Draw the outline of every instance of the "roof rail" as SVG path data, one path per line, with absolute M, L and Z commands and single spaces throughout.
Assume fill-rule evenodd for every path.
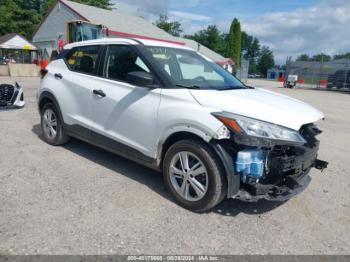
M 128 38 L 130 39 L 141 45 L 143 45 L 145 44 L 140 41 L 140 40 L 133 38 Z

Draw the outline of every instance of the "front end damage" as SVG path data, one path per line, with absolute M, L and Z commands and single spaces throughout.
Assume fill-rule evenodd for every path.
M 228 198 L 237 198 L 246 201 L 257 201 L 261 199 L 280 201 L 284 201 L 303 191 L 307 187 L 311 180 L 309 173 L 310 169 L 314 168 L 322 170 L 326 168 L 328 163 L 317 158 L 319 147 L 319 140 L 315 137 L 322 132 L 314 124 L 306 124 L 298 131 L 304 140 L 304 143 L 299 143 L 248 136 L 244 134 L 230 131 L 229 138 L 219 139 L 214 139 L 212 142 L 216 151 L 223 160 L 226 171 L 228 175 Z

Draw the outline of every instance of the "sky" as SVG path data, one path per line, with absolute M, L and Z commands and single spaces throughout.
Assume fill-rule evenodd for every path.
M 311 55 L 323 52 L 333 55 L 337 53 L 350 52 L 350 0 L 115 0 L 117 9 L 126 12 L 139 15 L 150 21 L 156 20 L 160 14 L 167 14 L 170 19 L 181 23 L 185 34 L 192 34 L 212 24 L 216 24 L 222 32 L 228 32 L 232 19 L 236 16 L 240 21 L 243 30 L 259 39 L 261 44 L 269 46 L 274 52 L 276 63 L 283 64 L 287 56 L 291 56 L 295 59 L 299 54 L 306 53 Z

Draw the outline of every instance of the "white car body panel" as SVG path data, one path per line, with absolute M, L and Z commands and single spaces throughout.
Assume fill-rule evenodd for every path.
M 321 112 L 309 105 L 293 98 L 262 89 L 257 88 L 255 89 L 244 89 L 220 91 L 212 90 L 191 90 L 191 92 L 198 102 L 204 106 L 207 107 L 217 108 L 218 111 L 224 111 L 264 121 L 289 128 L 295 130 L 299 130 L 302 125 L 316 122 L 325 117 Z
M 108 137 L 116 141 L 120 142 L 141 152 L 145 155 L 152 157 L 155 155 L 155 145 L 156 139 L 155 135 L 157 126 L 157 114 L 159 106 L 161 89 L 153 89 L 138 87 L 121 82 L 96 77 L 94 81 L 95 90 L 101 88 L 106 93 L 106 97 L 102 98 L 94 95 L 91 100 L 91 113 L 90 118 L 93 122 L 92 130 Z
M 203 107 L 194 99 L 189 90 L 185 89 L 162 89 L 161 103 L 159 108 L 159 112 L 157 132 L 158 142 L 162 143 L 171 135 L 178 132 L 190 132 L 200 137 L 205 141 L 209 142 L 220 128 L 223 124 L 211 115 L 212 109 L 208 107 Z
M 18 91 L 18 94 L 13 104 L 14 107 L 17 108 L 23 108 L 25 105 L 25 101 L 23 100 L 22 102 L 21 97 L 23 94 L 23 89 L 21 86 Z
M 77 124 L 89 128 L 92 126 L 89 116 L 91 108 L 90 105 L 90 100 L 92 96 L 93 83 L 90 79 L 95 77 L 75 72 L 70 71 L 62 60 L 55 60 L 48 65 L 48 75 L 43 80 L 41 86 L 41 92 L 47 91 L 53 93 L 59 104 L 64 122 L 69 125 L 73 125 Z M 56 80 L 54 74 L 60 73 L 63 77 L 61 80 Z

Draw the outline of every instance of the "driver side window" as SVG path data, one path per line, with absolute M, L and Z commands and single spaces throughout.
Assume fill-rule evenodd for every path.
M 143 72 L 150 73 L 150 69 L 147 66 L 134 50 L 130 46 L 118 45 L 109 46 L 106 58 L 105 77 L 109 79 L 118 81 L 127 82 L 127 77 L 128 73 L 133 72 Z

